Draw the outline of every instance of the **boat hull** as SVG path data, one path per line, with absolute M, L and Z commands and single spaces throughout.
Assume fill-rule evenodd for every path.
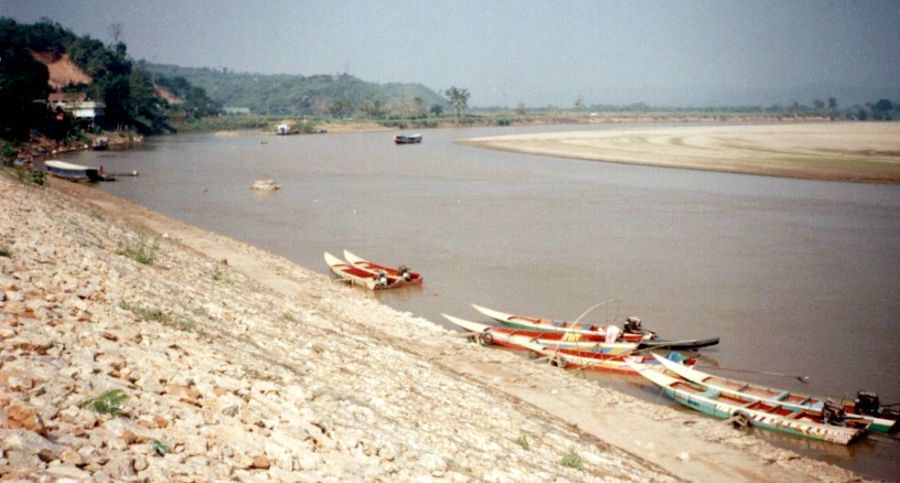
M 627 362 L 631 367 L 641 375 L 657 386 L 669 397 L 686 406 L 708 415 L 722 419 L 737 416 L 745 418 L 750 425 L 762 428 L 814 439 L 847 445 L 864 435 L 866 431 L 865 425 L 848 422 L 848 426 L 836 426 L 825 423 L 813 413 L 802 410 L 797 411 L 778 405 L 768 405 L 763 402 L 725 396 L 721 392 L 679 377 L 670 376 L 648 366 Z

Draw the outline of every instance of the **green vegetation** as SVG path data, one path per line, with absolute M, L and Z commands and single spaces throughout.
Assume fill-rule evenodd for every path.
M 152 245 L 148 244 L 145 233 L 140 233 L 136 243 L 124 243 L 120 242 L 116 254 L 124 256 L 144 265 L 152 266 L 155 260 L 156 254 L 158 250 L 158 244 L 155 240 Z
M 583 462 L 581 457 L 576 451 L 574 447 L 570 447 L 566 454 L 562 457 L 561 464 L 566 467 L 580 470 L 583 469 Z
M 187 332 L 191 332 L 195 330 L 197 325 L 195 321 L 187 318 L 183 318 L 175 320 L 172 316 L 160 309 L 152 307 L 145 307 L 138 303 L 133 304 L 121 299 L 119 303 L 119 307 L 132 313 L 141 322 L 155 322 Z
M 214 271 L 212 277 L 213 281 L 220 281 L 224 279 L 224 274 L 221 270 L 220 267 L 217 266 Z
M 119 302 L 119 307 L 132 313 L 142 322 L 149 321 L 153 321 L 167 324 L 171 323 L 171 317 L 161 310 L 156 308 L 150 308 L 144 307 L 138 303 L 133 304 L 123 300 Z
M 282 315 L 282 319 L 289 322 L 293 322 L 296 320 L 291 312 L 284 312 Z
M 65 54 L 93 80 L 88 84 L 80 84 L 64 87 L 65 92 L 80 92 L 85 94 L 87 99 L 105 103 L 105 115 L 89 128 L 133 129 L 145 135 L 175 130 L 169 122 L 169 116 L 191 118 L 218 114 L 218 106 L 207 98 L 202 89 L 190 85 L 183 79 L 155 78 L 145 71 L 135 67 L 125 44 L 117 40 L 110 46 L 87 36 L 77 36 L 57 23 L 44 19 L 32 25 L 19 24 L 12 19 L 0 18 L 0 98 L 0 139 L 26 139 L 34 132 L 59 141 L 78 135 L 84 127 L 74 121 L 65 111 L 53 112 L 34 100 L 46 100 L 49 92 L 47 66 L 34 58 L 35 52 L 55 58 Z M 156 81 L 183 99 L 183 103 L 171 105 L 158 95 Z M 120 27 L 117 39 L 122 35 Z
M 80 408 L 86 408 L 94 411 L 100 414 L 108 414 L 114 416 L 120 415 L 122 411 L 124 402 L 129 397 L 122 389 L 114 389 L 105 392 L 96 397 L 84 400 L 79 405 Z
M 93 219 L 99 220 L 103 220 L 104 219 L 102 213 L 96 210 L 91 210 L 88 212 L 88 216 Z
M 530 450 L 530 443 L 526 436 L 525 435 L 521 435 L 513 441 L 527 451 Z
M 154 438 L 155 439 L 150 439 L 151 446 L 156 453 L 160 456 L 165 456 L 169 450 L 168 446 L 159 440 Z
M 427 115 L 432 107 L 446 105 L 446 100 L 433 91 L 419 84 L 403 84 L 397 83 L 379 84 L 364 81 L 348 74 L 303 76 L 282 74 L 272 75 L 232 72 L 227 69 L 193 68 L 139 62 L 138 66 L 154 75 L 172 79 L 181 78 L 192 84 L 204 89 L 210 97 L 225 106 L 249 108 L 253 114 L 268 116 L 308 116 L 341 118 L 360 117 L 380 119 L 390 115 L 408 116 Z

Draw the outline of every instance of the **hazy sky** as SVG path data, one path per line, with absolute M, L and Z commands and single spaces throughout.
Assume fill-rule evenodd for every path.
M 344 1 L 158 0 L 136 1 L 94 0 L 0 0 L 0 14 L 28 24 L 46 16 L 79 34 L 110 41 L 109 25 L 120 21 L 131 56 L 155 62 L 269 73 L 316 74 L 345 72 L 374 82 L 418 82 L 438 91 L 455 85 L 471 90 L 470 105 L 571 106 L 580 95 L 586 103 L 683 105 L 786 102 L 793 92 L 809 93 L 808 98 L 793 99 L 809 105 L 814 96 L 849 95 L 900 97 L 900 1 L 815 0 L 809 1 L 712 0 L 708 1 L 582 1 L 566 0 Z

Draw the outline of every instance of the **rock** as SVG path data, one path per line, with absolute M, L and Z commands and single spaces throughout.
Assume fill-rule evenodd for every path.
M 71 464 L 58 464 L 54 465 L 52 464 L 47 467 L 47 474 L 61 478 L 68 478 L 76 480 L 86 480 L 90 478 L 91 474 Z
M 252 186 L 252 189 L 256 191 L 269 192 L 275 191 L 281 188 L 281 186 L 275 182 L 274 178 L 268 177 L 262 177 L 257 179 Z
M 24 403 L 18 402 L 12 402 L 4 408 L 0 414 L 5 414 L 5 427 L 9 429 L 23 429 L 44 435 L 46 434 L 46 430 L 43 420 L 34 408 Z
M 253 456 L 251 468 L 260 469 L 268 469 L 270 465 L 267 456 L 263 454 Z

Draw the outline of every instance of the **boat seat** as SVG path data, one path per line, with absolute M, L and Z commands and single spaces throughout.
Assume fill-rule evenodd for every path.
M 793 412 L 785 416 L 783 416 L 787 419 L 796 419 L 802 414 L 804 414 L 804 410 L 800 409 L 798 409 Z
M 790 392 L 788 391 L 784 391 L 779 394 L 772 399 L 779 401 L 782 401 L 787 398 L 790 394 Z
M 747 389 L 752 385 L 750 383 L 746 383 L 735 391 L 739 392 L 743 391 Z

